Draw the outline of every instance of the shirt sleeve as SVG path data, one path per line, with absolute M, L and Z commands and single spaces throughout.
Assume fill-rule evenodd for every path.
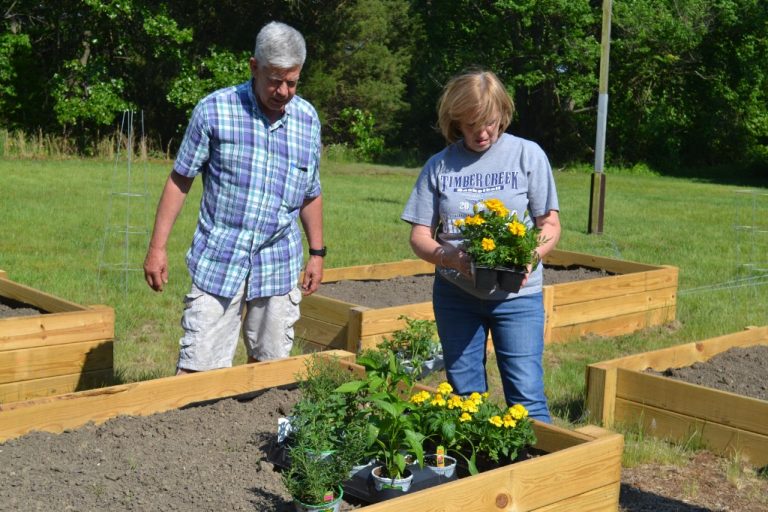
M 210 146 L 211 138 L 209 126 L 207 120 L 205 103 L 201 101 L 197 105 L 193 111 L 174 164 L 174 170 L 180 174 L 187 177 L 193 177 L 200 173 L 208 161 L 210 154 Z
M 427 163 L 420 173 L 408 199 L 400 219 L 410 223 L 423 225 L 435 228 L 439 221 L 439 192 L 437 184 L 437 171 L 436 158 L 432 157 Z
M 543 149 L 535 143 L 529 141 L 524 148 L 523 163 L 527 173 L 528 183 L 529 213 L 533 218 L 541 216 L 552 210 L 559 210 L 559 203 L 554 179 L 550 163 Z

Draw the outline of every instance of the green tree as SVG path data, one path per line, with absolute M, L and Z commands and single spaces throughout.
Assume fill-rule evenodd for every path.
M 326 142 L 354 143 L 351 126 L 352 117 L 344 118 L 341 113 L 348 108 L 357 109 L 373 117 L 372 137 L 386 137 L 391 143 L 400 142 L 399 133 L 403 117 L 410 105 L 404 100 L 406 88 L 405 79 L 409 69 L 416 24 L 410 13 L 408 0 L 358 0 L 353 2 L 304 2 L 296 12 L 308 29 L 305 34 L 313 55 L 302 74 L 301 94 L 314 103 L 324 123 L 324 137 Z

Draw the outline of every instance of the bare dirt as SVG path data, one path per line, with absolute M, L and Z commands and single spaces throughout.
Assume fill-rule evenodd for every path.
M 206 511 L 236 510 L 285 512 L 294 510 L 277 470 L 268 460 L 267 454 L 274 439 L 278 417 L 286 415 L 297 398 L 296 391 L 286 388 L 274 388 L 252 397 L 223 400 L 145 417 L 120 417 L 97 426 L 92 424 L 60 434 L 34 433 L 0 444 L 0 510 L 17 511 L 185 510 Z M 622 470 L 620 509 L 625 512 L 655 511 L 666 512 L 732 511 L 768 512 L 768 479 L 754 477 L 755 469 L 741 465 L 742 475 L 729 479 L 729 461 L 705 451 L 695 453 L 684 466 L 646 465 Z M 680 372 L 679 378 L 718 387 L 724 384 L 723 374 L 736 383 L 752 379 L 754 361 L 762 372 L 761 382 L 767 382 L 768 351 L 761 350 L 732 353 Z M 398 297 L 420 302 L 431 299 L 414 300 L 413 291 L 388 283 L 372 295 Z M 360 508 L 365 504 L 350 499 L 343 502 L 342 511 Z M 324 284 L 321 293 L 328 294 L 330 286 Z

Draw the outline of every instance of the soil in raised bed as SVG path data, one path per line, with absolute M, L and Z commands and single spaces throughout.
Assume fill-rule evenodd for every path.
M 41 510 L 121 511 L 169 510 L 218 511 L 222 510 L 273 511 L 286 512 L 294 510 L 277 470 L 266 458 L 276 431 L 278 417 L 287 415 L 297 397 L 295 389 L 273 388 L 246 400 L 229 399 L 145 417 L 119 417 L 97 426 L 91 424 L 62 434 L 34 433 L 0 444 L 0 510 L 26 511 Z M 768 511 L 768 480 L 751 479 L 748 484 L 734 485 L 725 476 L 725 461 L 706 452 L 701 452 L 685 467 L 648 465 L 622 470 L 621 510 L 627 512 L 652 511 L 670 512 L 729 511 L 753 512 Z M 352 510 L 365 505 L 351 500 L 344 502 L 342 510 Z M 729 363 L 728 371 L 736 372 L 747 366 Z M 720 364 L 716 359 L 708 364 Z
M 663 376 L 683 381 L 762 400 L 768 401 L 768 344 L 749 347 L 735 347 L 714 356 L 707 362 L 698 362 L 688 367 L 672 368 L 660 372 L 647 369 L 647 373 Z
M 38 309 L 28 304 L 4 297 L 0 297 L 0 318 L 4 318 L 24 316 L 40 315 L 42 312 Z
M 432 301 L 432 286 L 434 279 L 434 274 L 421 274 L 410 276 L 402 276 L 381 280 L 344 280 L 335 282 L 323 283 L 318 291 L 319 295 L 337 299 L 353 304 L 374 308 L 379 308 Z M 549 285 L 603 277 L 610 275 L 606 270 L 577 266 L 545 266 L 544 275 L 544 284 Z

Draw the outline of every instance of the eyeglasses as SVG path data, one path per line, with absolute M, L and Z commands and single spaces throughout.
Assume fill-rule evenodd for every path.
M 268 85 L 273 88 L 278 89 L 285 83 L 288 89 L 293 89 L 297 87 L 298 82 L 298 78 L 291 80 L 287 80 L 280 77 L 267 77 Z

